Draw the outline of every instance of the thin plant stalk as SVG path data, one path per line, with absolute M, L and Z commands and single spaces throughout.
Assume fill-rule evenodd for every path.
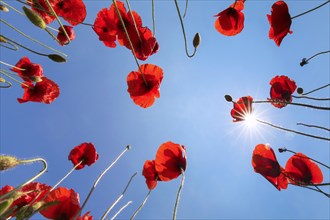
M 112 163 L 101 173 L 94 183 L 87 196 L 81 207 L 79 212 L 77 212 L 76 216 L 72 219 L 76 219 L 80 214 L 90 197 L 97 185 L 102 178 L 115 163 L 124 155 L 126 151 L 130 149 L 130 145 L 129 145 L 125 147 L 124 151 L 122 151 Z
M 194 46 L 194 51 L 192 55 L 189 54 L 188 51 L 187 41 L 186 36 L 183 20 L 181 15 L 180 8 L 179 8 L 177 0 L 174 0 L 177 12 L 179 17 L 182 30 L 184 39 L 185 49 L 186 55 L 190 58 L 192 58 L 195 54 L 197 50 L 196 46 L 195 48 Z
M 130 220 L 133 220 L 142 208 L 143 208 L 147 201 L 152 191 L 153 190 L 149 190 L 142 203 L 141 204 L 131 217 Z
M 34 88 L 28 85 L 23 82 L 22 82 L 11 76 L 3 70 L 0 69 L 0 73 L 4 75 L 14 81 L 21 85 L 22 85 L 28 88 L 32 89 Z
M 156 34 L 155 18 L 155 5 L 154 0 L 152 0 L 152 18 L 153 32 L 153 36 L 157 35 Z
M 330 52 L 330 50 L 326 51 L 325 51 L 317 53 L 308 58 L 309 59 L 304 58 L 301 65 L 304 65 L 308 63 L 308 61 L 309 61 L 315 57 L 320 55 L 325 54 Z
M 11 47 L 1 44 L 0 45 L 1 46 L 14 51 L 17 51 L 19 48 L 14 44 L 9 41 L 7 41 L 7 39 L 2 35 L 0 35 L 0 39 L 1 38 L 5 40 L 5 42 L 4 41 L 0 41 L 2 43 L 4 43 L 9 44 Z
M 329 3 L 330 1 L 330 0 L 327 1 L 320 5 L 314 8 L 302 13 L 295 16 L 291 17 L 291 21 L 292 20 L 303 15 L 313 11 Z
M 26 70 L 15 66 L 2 61 L 0 61 L 0 65 L 1 64 L 17 69 L 23 71 L 24 71 Z
M 173 218 L 171 219 L 175 220 L 177 215 L 177 211 L 180 198 L 180 196 L 184 183 L 185 178 L 184 173 L 184 171 L 181 167 L 181 175 L 182 175 L 180 187 L 179 187 L 176 200 L 173 214 Z
M 302 94 L 300 94 L 304 96 L 312 93 L 327 87 L 330 86 L 330 84 L 327 84 L 318 88 Z
M 251 103 L 274 103 L 272 102 L 276 103 L 285 104 L 298 106 L 311 108 L 321 110 L 330 110 L 330 107 L 328 107 L 316 106 L 307 104 L 299 103 L 280 101 L 264 100 L 266 101 L 254 101 Z
M 11 83 L 3 78 L 0 77 L 0 88 L 9 88 L 13 85 Z M 5 83 L 8 85 L 1 85 L 1 83 Z
M 19 30 L 15 27 L 7 22 L 0 18 L 1 23 L 2 22 L 13 29 L 14 30 L 22 35 L 27 38 L 42 46 L 55 52 L 64 55 L 62 56 L 67 56 L 67 55 L 55 49 L 50 47 L 31 37 L 23 32 Z
M 27 164 L 37 162 L 42 162 L 44 167 L 43 168 L 41 171 L 27 181 L 23 183 L 9 192 L 1 196 L 0 197 L 0 201 L 5 199 L 9 197 L 18 190 L 25 186 L 26 185 L 32 182 L 38 178 L 46 172 L 47 168 L 47 161 L 42 158 L 32 158 L 34 159 L 20 160 L 20 164 Z
M 133 202 L 131 201 L 130 201 L 128 202 L 122 207 L 121 206 L 121 210 L 120 208 L 117 213 L 110 219 L 113 220 L 127 207 Z
M 281 127 L 268 122 L 257 119 L 256 120 L 256 121 L 262 124 L 268 125 L 274 128 L 275 128 L 286 131 L 301 135 L 317 139 L 323 140 L 330 141 L 330 138 L 329 138 L 318 136 L 313 135 L 297 131 L 294 130 Z
M 330 99 L 330 98 L 317 98 L 306 96 L 298 96 L 292 95 L 292 97 L 297 99 L 302 98 L 313 100 L 318 101 L 329 101 Z
M 130 46 L 132 50 L 133 55 L 136 63 L 141 74 L 144 82 L 147 87 L 148 85 L 143 72 L 142 71 L 140 67 L 140 65 L 135 54 L 135 50 L 132 43 L 126 27 L 124 22 L 117 5 L 116 0 L 112 0 L 113 3 L 115 7 L 117 14 L 118 15 L 122 25 L 127 38 L 129 42 Z
M 107 210 L 103 215 L 101 218 L 101 220 L 104 220 L 109 213 L 112 209 L 122 198 L 126 192 L 132 180 L 137 174 L 137 172 L 135 172 L 131 177 L 127 184 L 122 193 L 116 200 Z
M 330 129 L 325 127 L 315 125 L 311 125 L 303 123 L 297 123 L 297 125 L 300 125 L 308 127 L 316 128 L 328 131 L 330 132 Z
M 186 0 L 185 4 L 185 8 L 183 16 L 184 19 L 185 17 L 187 12 L 188 6 L 188 1 L 190 0 Z
M 24 13 L 23 13 L 14 7 L 5 2 L 1 0 L 0 2 L 2 2 L 0 3 L 10 8 L 18 13 L 22 15 L 24 15 Z

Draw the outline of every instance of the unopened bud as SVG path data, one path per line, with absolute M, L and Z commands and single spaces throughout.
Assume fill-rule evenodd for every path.
M 66 62 L 66 59 L 63 57 L 57 54 L 50 54 L 49 53 L 48 58 L 56 62 Z
M 0 201 L 0 216 L 4 216 L 2 215 L 4 214 L 8 211 L 9 211 L 10 206 L 11 206 L 15 199 L 13 198 L 9 198 L 3 201 Z
M 0 77 L 0 83 L 5 83 L 6 81 L 4 78 Z
M 45 29 L 46 28 L 46 24 L 42 17 L 36 12 L 35 12 L 28 8 L 24 6 L 23 5 L 23 10 L 25 14 L 32 23 L 38 27 L 42 29 Z
M 298 95 L 299 94 L 303 94 L 303 88 L 299 87 L 297 90 Z
M 277 150 L 281 153 L 287 151 L 287 149 L 285 148 L 280 148 Z
M 131 149 L 131 145 L 127 145 L 126 147 L 128 151 L 129 150 Z
M 193 41 L 193 45 L 196 49 L 198 47 L 201 41 L 201 38 L 199 33 L 197 32 L 194 37 Z
M 301 62 L 300 61 L 300 66 L 303 66 L 309 63 L 307 61 L 306 58 L 303 58 Z
M 0 5 L 0 10 L 5 12 L 9 12 L 9 9 L 5 6 L 1 4 Z
M 6 43 L 7 42 L 6 38 L 1 35 L 0 36 L 0 42 Z
M 228 102 L 232 102 L 232 97 L 230 95 L 226 95 L 224 96 L 226 101 Z
M 19 164 L 19 160 L 17 158 L 10 156 L 4 155 L 0 155 L 0 171 L 6 170 L 14 167 L 18 165 Z

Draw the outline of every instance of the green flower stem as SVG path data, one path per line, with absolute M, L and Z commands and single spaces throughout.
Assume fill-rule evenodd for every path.
M 195 48 L 194 46 L 194 51 L 192 55 L 189 55 L 188 50 L 186 35 L 183 21 L 180 10 L 178 4 L 177 0 L 174 0 L 177 12 L 178 12 L 178 15 L 179 17 L 182 30 L 184 39 L 185 49 L 186 55 L 190 58 L 192 58 L 195 54 L 197 50 L 196 46 Z
M 149 190 L 142 203 L 141 204 L 131 217 L 130 220 L 133 220 L 141 209 L 143 208 L 147 201 L 152 191 L 153 190 Z
M 185 8 L 183 16 L 183 18 L 185 18 L 187 11 L 188 5 L 188 1 L 190 0 L 186 0 L 185 4 Z
M 304 96 L 312 93 L 327 87 L 330 86 L 330 84 L 329 84 L 322 86 L 316 89 L 310 91 L 302 94 Z
M 175 220 L 176 218 L 178 205 L 180 197 L 181 192 L 183 187 L 185 178 L 184 173 L 184 171 L 181 167 L 180 170 L 181 168 L 181 173 L 182 177 L 180 187 L 179 187 L 176 200 L 173 214 L 173 218 L 171 219 Z
M 305 157 L 297 155 L 295 155 L 302 158 L 306 158 L 311 160 L 329 169 L 330 169 L 330 166 L 328 166 L 316 160 L 315 160 L 312 158 L 305 156 Z M 279 152 L 286 152 L 286 151 L 291 153 L 296 154 L 296 152 L 285 148 L 280 148 L 283 150 Z M 326 184 L 326 185 L 330 185 L 328 184 L 330 183 Z
M 118 156 L 117 157 L 105 170 L 101 173 L 94 183 L 86 198 L 81 207 L 80 210 L 73 219 L 74 220 L 78 217 L 85 206 L 91 195 L 99 182 L 102 178 L 115 163 L 124 155 L 124 153 L 130 149 L 130 145 L 129 145 L 127 146 L 126 146 L 123 152 Z
M 47 161 L 42 158 L 33 158 L 35 159 L 24 160 L 20 160 L 20 164 L 24 164 L 38 162 L 42 162 L 44 166 L 42 170 L 37 174 L 27 181 L 17 187 L 9 192 L 1 196 L 0 197 L 0 201 L 5 199 L 9 197 L 18 190 L 25 186 L 26 185 L 32 182 L 38 178 L 46 172 L 47 168 Z
M 69 44 L 71 41 L 69 36 L 68 35 L 68 34 L 65 29 L 62 23 L 58 17 L 56 13 L 52 7 L 49 1 L 50 0 L 45 0 L 52 14 L 53 15 L 54 15 L 62 30 L 68 41 L 66 44 Z M 48 30 L 47 32 L 49 33 Z M 56 40 L 58 41 L 57 38 Z M 47 28 L 46 29 L 47 31 Z
M 308 62 L 309 61 L 315 57 L 320 55 L 325 54 L 330 52 L 330 50 L 326 51 L 325 51 L 314 54 L 314 55 L 307 59 L 304 58 L 303 61 L 306 65 Z
M 155 18 L 155 5 L 154 0 L 152 0 L 152 18 L 153 32 L 153 36 L 157 35 L 156 34 Z
M 0 88 L 9 88 L 13 85 L 8 81 L 7 81 L 3 78 L 0 77 L 0 84 Z M 3 83 L 8 84 L 6 85 L 1 85 Z
M 60 41 L 56 38 L 58 37 L 54 37 L 56 36 L 47 28 L 43 29 L 56 41 L 59 43 Z
M 117 203 L 121 200 L 128 188 L 132 180 L 137 174 L 137 172 L 135 172 L 131 177 L 122 193 L 116 200 L 107 210 L 103 215 L 101 218 L 101 220 L 104 220 L 108 214 Z M 113 219 L 115 216 L 112 218 Z
M 323 140 L 330 141 L 330 138 L 322 137 L 309 134 L 301 132 L 300 132 L 293 130 L 285 128 L 272 124 L 268 122 L 263 121 L 258 119 L 256 119 L 256 121 L 262 124 L 268 125 L 274 128 L 275 128 L 286 131 L 301 135 L 311 137 L 317 139 Z
M 305 96 L 298 96 L 292 95 L 293 98 L 298 98 L 296 99 L 303 98 L 317 101 L 329 101 L 330 99 L 330 98 L 317 98 Z
M 147 87 L 148 85 L 148 84 L 145 78 L 144 74 L 141 69 L 139 63 L 135 54 L 135 50 L 132 43 L 129 35 L 124 22 L 117 5 L 116 0 L 112 0 L 112 1 L 114 5 L 118 16 L 119 16 L 120 20 L 125 32 L 126 36 L 128 40 L 133 53 L 134 58 L 140 72 L 142 76 L 144 82 Z
M 1 44 L 0 45 L 1 46 L 11 50 L 16 51 L 18 50 L 18 47 L 14 44 L 6 40 L 3 35 L 0 35 L 1 40 L 0 42 L 3 43 L 9 44 L 11 47 Z
M 53 190 L 61 183 L 76 169 L 84 160 L 82 160 L 72 168 L 64 177 L 53 186 L 50 190 L 51 191 Z
M 133 202 L 131 201 L 127 202 L 120 210 L 119 208 L 119 211 L 110 219 L 113 220 L 127 207 Z
M 330 110 L 330 107 L 326 107 L 318 106 L 310 105 L 301 103 L 287 102 L 283 101 L 285 102 L 279 101 L 266 100 L 264 101 L 254 101 L 251 103 L 272 103 L 272 102 L 276 103 L 285 104 L 299 106 L 311 108 L 321 110 Z
M 303 126 L 316 128 L 325 130 L 330 132 L 330 129 L 325 127 L 315 125 L 311 125 L 302 123 L 297 123 L 297 125 L 302 125 Z
M 14 81 L 20 84 L 21 85 L 23 85 L 28 88 L 32 89 L 34 88 L 28 85 L 23 82 L 22 82 L 11 76 L 9 75 L 11 74 L 6 73 L 6 71 L 0 69 L 0 73 L 4 75 Z
M 0 61 L 0 64 L 3 64 L 10 67 L 23 71 L 25 71 L 25 69 L 20 68 L 10 64 L 6 63 L 2 61 Z
M 67 56 L 67 55 L 53 48 L 49 47 L 49 46 L 44 44 L 33 38 L 29 36 L 23 32 L 19 30 L 15 27 L 7 22 L 0 18 L 0 21 L 4 23 L 8 26 L 10 27 L 22 35 L 40 45 L 55 52 L 64 55 L 62 56 Z
M 325 5 L 330 2 L 330 0 L 329 0 L 324 3 L 314 8 L 302 13 L 295 16 L 291 17 L 291 21 L 292 20 L 303 15 L 313 11 Z

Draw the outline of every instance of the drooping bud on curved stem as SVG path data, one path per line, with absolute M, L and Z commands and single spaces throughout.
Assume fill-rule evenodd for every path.
M 200 34 L 197 32 L 194 37 L 193 41 L 193 45 L 195 49 L 196 48 L 200 45 L 201 39 Z
M 330 50 L 326 51 L 325 51 L 314 54 L 314 55 L 307 59 L 308 58 L 303 58 L 301 62 L 300 61 L 300 66 L 304 66 L 304 65 L 308 64 L 308 61 L 319 55 L 323 54 L 328 53 L 330 52 Z
M 12 85 L 10 82 L 1 77 L 0 76 L 0 88 L 10 88 Z M 2 84 L 4 83 L 7 85 L 1 85 Z

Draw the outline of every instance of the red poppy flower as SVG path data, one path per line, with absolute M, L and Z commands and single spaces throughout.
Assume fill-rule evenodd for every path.
M 58 32 L 59 30 L 57 37 L 58 40 L 60 45 L 64 45 L 69 43 L 69 41 L 66 36 L 63 30 L 63 28 L 59 27 Z M 64 28 L 67 33 L 70 40 L 73 40 L 76 36 L 72 26 L 63 25 Z
M 177 178 L 181 173 L 182 168 L 185 172 L 186 166 L 186 151 L 183 145 L 172 143 L 174 142 L 166 142 L 161 145 L 158 150 L 156 154 L 155 165 L 156 171 L 158 174 L 159 179 L 163 181 L 168 181 Z
M 81 0 L 52 0 L 51 3 L 52 7 L 59 17 L 60 16 L 69 23 L 74 26 L 83 22 L 85 19 L 87 13 L 86 11 L 86 7 L 83 1 Z
M 51 80 L 45 77 L 42 77 L 42 82 L 37 82 L 34 86 L 32 83 L 26 82 L 24 83 L 30 87 L 28 87 L 24 85 L 22 85 L 23 90 L 24 88 L 24 93 L 22 98 L 17 99 L 19 103 L 24 103 L 29 101 L 36 102 L 40 102 L 48 104 L 52 103 L 55 99 L 59 96 L 60 92 L 59 88 L 57 84 Z
M 58 202 L 58 203 L 40 211 L 41 214 L 46 218 L 56 220 L 60 220 L 65 219 L 70 220 L 74 218 L 77 213 L 80 209 L 79 200 L 79 195 L 72 189 L 68 189 L 63 187 L 59 187 L 49 193 L 44 200 L 47 203 L 54 202 Z
M 23 57 L 14 65 L 18 68 L 12 68 L 11 70 L 17 73 L 24 81 L 29 82 L 39 82 L 41 81 L 43 76 L 44 76 L 43 71 L 43 69 L 41 65 L 37 64 L 31 62 L 28 57 Z M 23 70 L 19 70 L 21 69 L 25 69 Z M 19 68 L 21 68 L 20 69 L 16 69 Z
M 317 184 L 322 183 L 323 179 L 322 171 L 320 169 L 318 165 L 311 160 L 305 155 L 301 153 L 297 153 L 294 155 L 287 161 L 285 169 L 291 183 L 298 185 L 313 184 Z
M 258 144 L 255 148 L 253 152 L 252 161 L 252 165 L 254 169 L 254 171 L 262 175 L 279 190 L 287 188 L 288 182 L 287 178 L 283 175 L 284 170 L 279 164 L 277 160 L 274 152 L 272 148 L 268 145 L 262 144 Z
M 271 15 L 266 14 L 271 27 L 269 31 L 269 38 L 274 40 L 278 47 L 281 43 L 283 39 L 288 33 L 292 34 L 292 32 L 290 28 L 292 22 L 291 18 L 287 4 L 283 1 L 276 1 L 272 6 Z
M 145 177 L 147 186 L 149 190 L 150 190 L 154 189 L 157 185 L 158 175 L 155 168 L 155 160 L 146 160 L 143 167 L 142 175 Z
M 16 190 L 15 199 L 13 202 L 10 206 L 11 207 L 17 207 L 12 211 L 11 216 L 15 216 L 17 211 L 24 206 L 29 205 L 30 207 L 33 203 L 34 204 L 44 198 L 47 192 L 48 193 L 51 188 L 50 186 L 37 182 L 31 182 L 23 187 L 23 188 L 17 191 Z M 5 194 L 13 190 L 15 188 L 7 185 L 0 190 L 0 196 Z
M 234 102 L 233 108 L 231 111 L 231 115 L 234 119 L 233 122 L 244 121 L 246 116 L 252 113 L 252 106 L 253 98 L 250 96 L 240 97 L 236 102 Z
M 283 76 L 277 76 L 273 78 L 270 82 L 271 87 L 270 92 L 270 96 L 271 104 L 276 107 L 279 108 L 285 107 L 287 104 L 284 102 L 292 102 L 292 95 L 297 87 L 295 82 L 286 76 L 281 75 Z
M 145 60 L 150 56 L 158 51 L 159 47 L 159 45 L 157 42 L 150 29 L 146 27 L 138 27 L 136 31 L 135 27 L 131 27 L 128 31 L 134 50 L 136 57 L 141 60 Z M 123 44 L 129 49 L 131 49 L 131 47 L 126 37 L 125 37 L 123 41 Z
M 32 10 L 36 12 L 42 17 L 46 24 L 48 24 L 54 21 L 55 20 L 55 16 L 51 15 L 53 13 L 51 13 L 49 8 L 45 0 L 40 0 L 36 1 L 27 1 L 31 6 Z M 52 3 L 54 1 L 50 0 L 51 5 Z
M 89 166 L 96 162 L 96 160 L 98 160 L 99 155 L 98 155 L 94 146 L 92 143 L 83 143 L 75 147 L 71 151 L 68 157 L 69 160 L 71 160 L 75 167 L 80 161 L 83 161 L 80 165 L 76 167 L 76 171 L 77 170 L 84 168 L 86 164 L 87 165 Z
M 128 91 L 135 104 L 136 104 L 144 108 L 150 107 L 154 103 L 155 99 L 160 97 L 159 87 L 163 78 L 163 72 L 161 68 L 155 65 L 149 64 L 142 64 L 138 72 L 134 71 L 130 72 L 127 77 Z
M 117 34 L 115 19 L 115 14 L 111 11 L 106 8 L 103 8 L 102 10 L 98 12 L 96 19 L 95 18 L 93 29 L 98 36 L 99 36 L 99 40 L 103 42 L 105 46 L 113 48 L 117 46 L 115 42 L 117 38 L 116 34 Z
M 244 26 L 244 14 L 241 12 L 244 8 L 244 0 L 238 0 L 228 8 L 214 16 L 218 17 L 214 25 L 217 31 L 222 34 L 226 36 L 233 36 L 238 34 L 243 30 Z

